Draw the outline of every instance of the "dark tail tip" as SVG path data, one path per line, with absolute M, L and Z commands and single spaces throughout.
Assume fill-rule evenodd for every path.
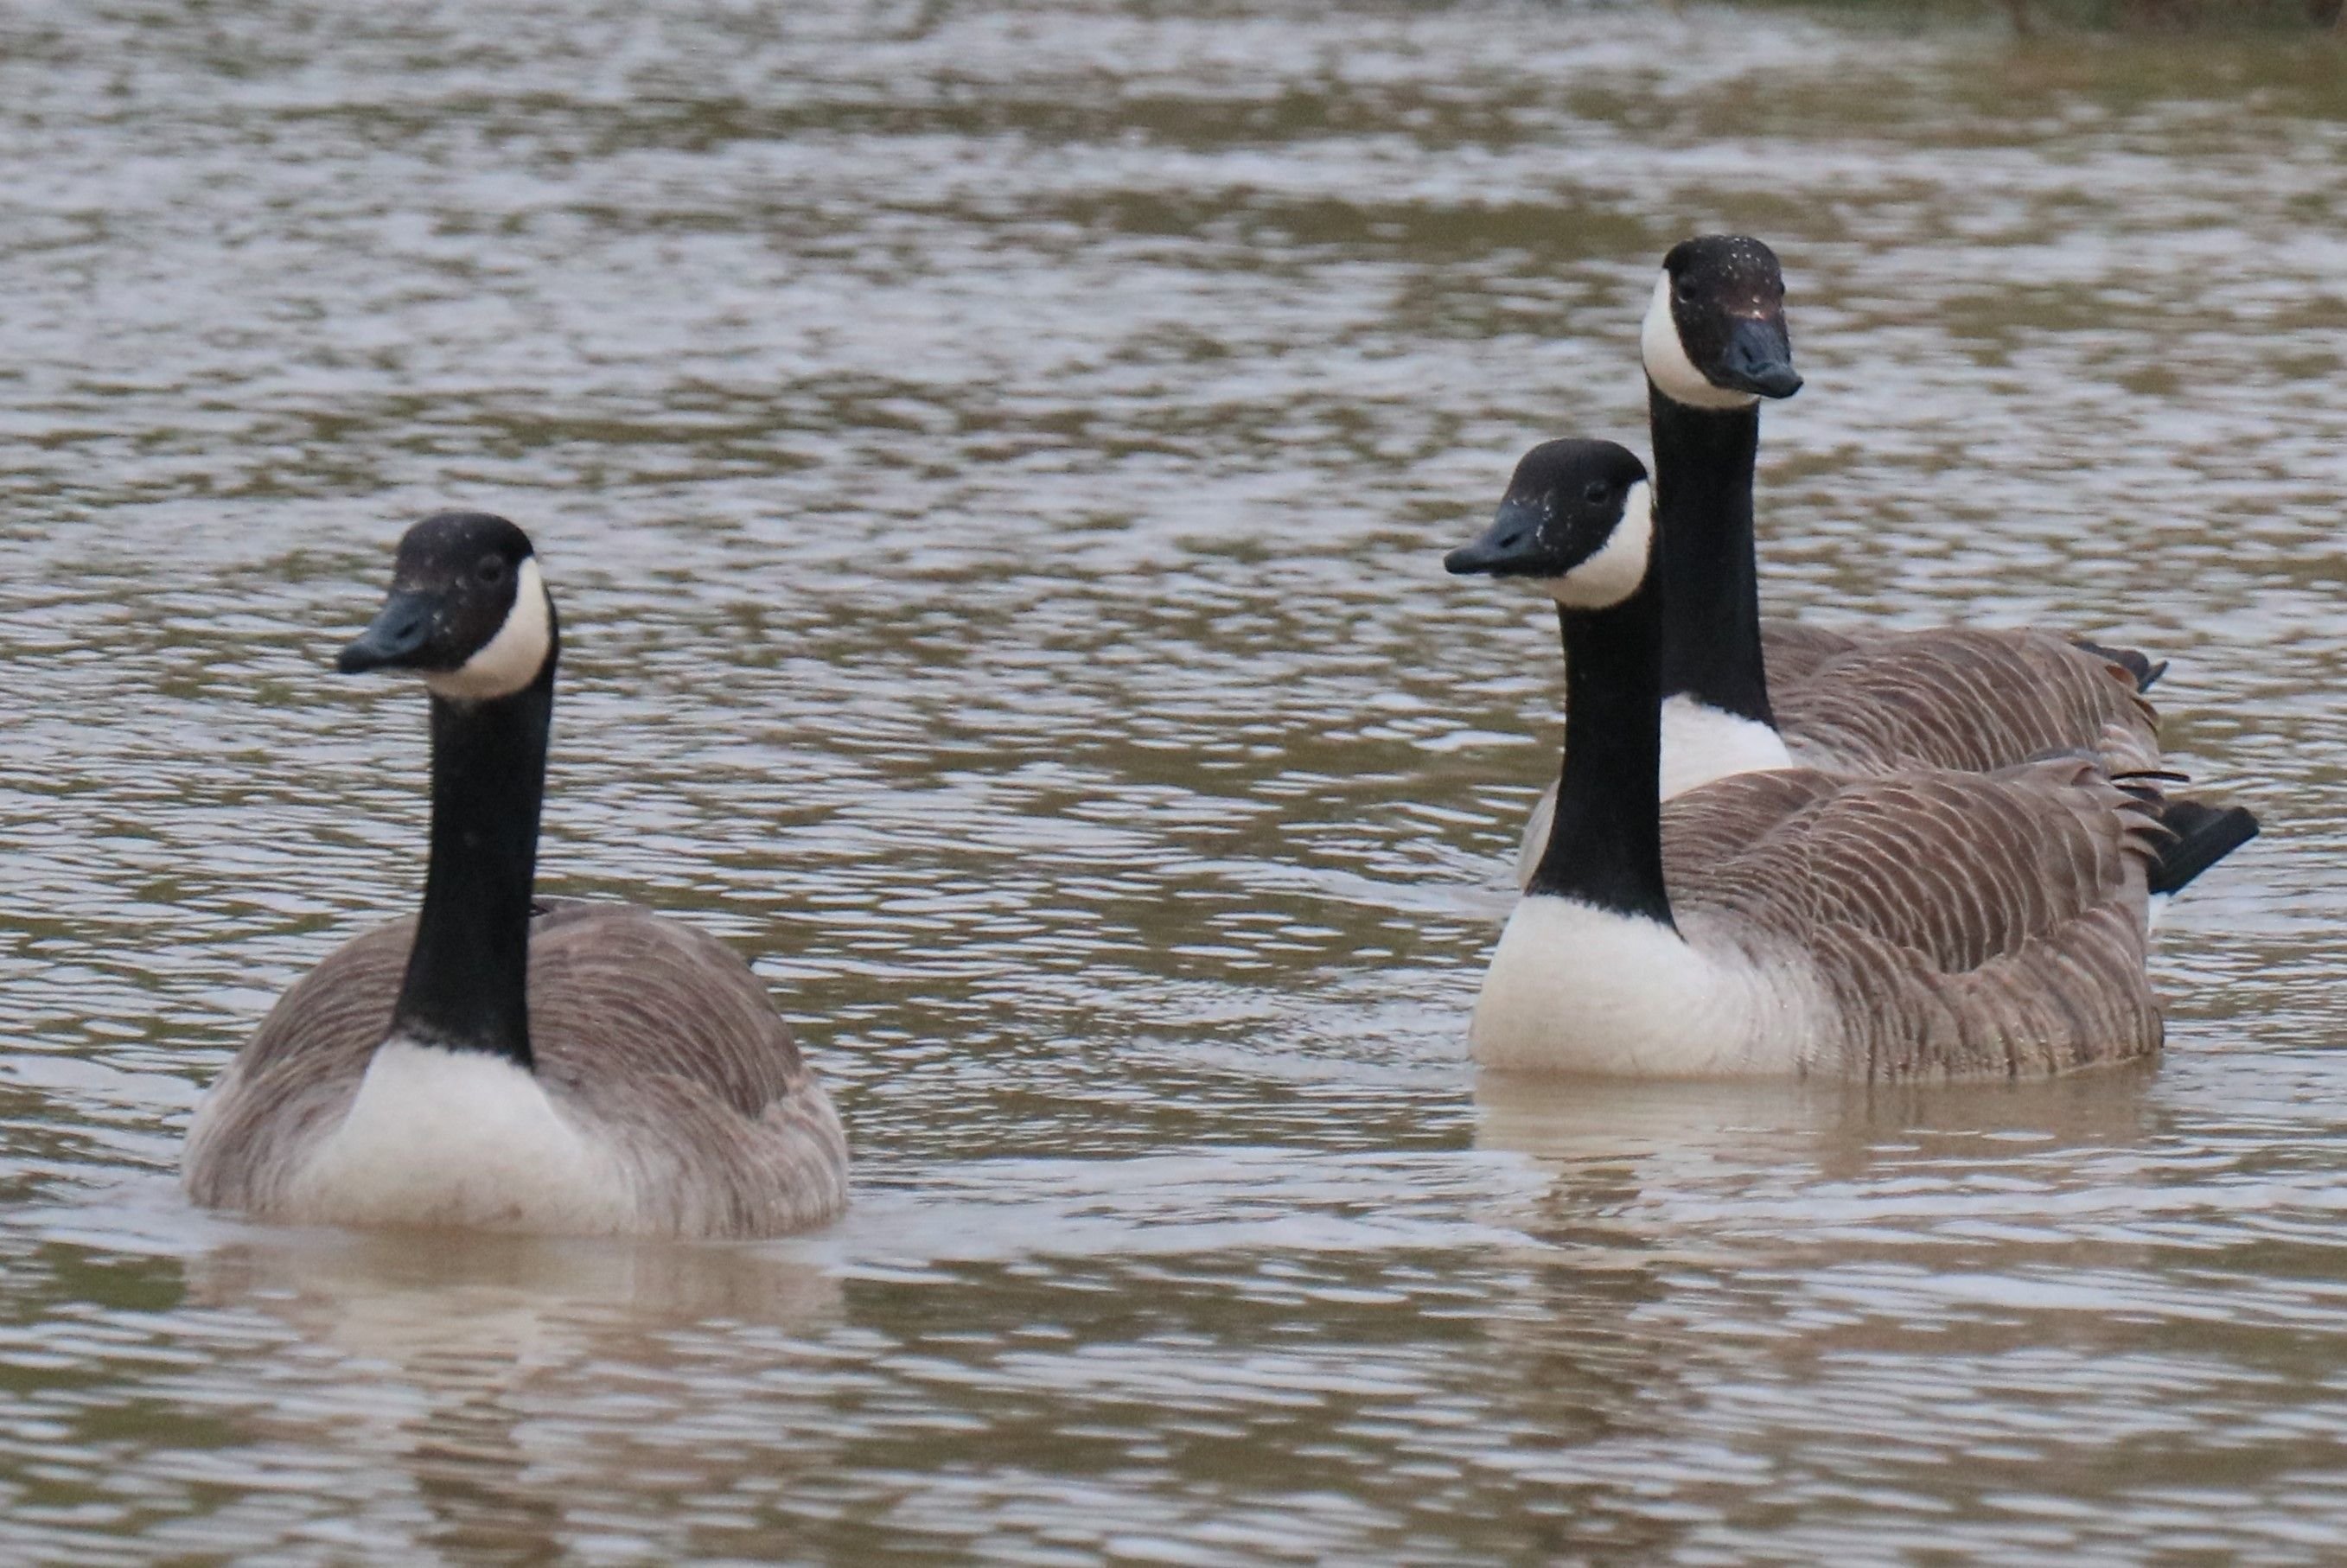
M 2155 895 L 2176 893 L 2259 833 L 2259 823 L 2248 809 L 2239 806 L 2219 807 L 2191 799 L 2170 798 L 2163 801 L 2158 807 L 2159 821 L 2176 838 L 2162 847 L 2148 873 L 2149 891 Z
M 2072 644 L 2084 651 L 2124 668 L 2134 681 L 2138 693 L 2147 692 L 2161 677 L 2168 666 L 2167 661 L 2154 661 L 2138 650 L 2105 646 L 2082 638 L 2073 638 Z

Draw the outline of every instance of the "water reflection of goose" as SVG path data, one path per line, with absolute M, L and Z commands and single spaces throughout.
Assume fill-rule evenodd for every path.
M 1788 397 L 1802 385 L 1791 364 L 1779 261 L 1765 243 L 1744 236 L 1705 236 L 1682 242 L 1666 254 L 1641 333 L 1648 384 L 1655 498 L 1661 518 L 1660 573 L 1675 611 L 1664 635 L 1664 798 L 1735 773 L 1797 764 L 1870 774 L 1916 764 L 1985 772 L 2065 748 L 2096 751 L 2118 768 L 2151 768 L 2159 755 L 2155 713 L 2141 694 L 2161 669 L 2134 651 L 2106 649 L 2036 630 L 1952 628 L 1846 634 L 1759 615 L 1753 491 L 1761 399 Z M 1553 791 L 1535 806 L 1518 861 L 1518 882 L 1529 881 L 1554 806 Z
M 652 1470 L 667 1493 L 702 1502 L 754 1492 L 800 1465 L 821 1471 L 831 1457 L 822 1419 L 784 1421 L 794 1403 L 775 1375 L 794 1365 L 808 1338 L 835 1326 L 843 1310 L 840 1283 L 812 1263 L 772 1249 L 507 1235 L 286 1230 L 229 1242 L 188 1262 L 190 1296 L 199 1306 L 275 1321 L 300 1339 L 300 1355 L 247 1331 L 269 1369 L 237 1425 L 296 1450 L 363 1456 L 373 1501 L 357 1501 L 379 1559 L 514 1563 L 567 1563 L 581 1540 L 609 1530 L 614 1501 L 642 1498 Z
M 415 525 L 400 544 L 392 594 L 371 627 L 341 654 L 342 670 L 418 670 L 432 695 L 433 815 L 429 866 L 420 914 L 348 941 L 285 994 L 203 1102 L 188 1139 L 186 1184 L 197 1202 L 276 1220 L 363 1225 L 446 1225 L 538 1232 L 723 1236 L 774 1235 L 827 1220 L 844 1206 L 847 1154 L 839 1123 L 759 979 L 730 948 L 704 934 L 629 904 L 531 900 L 559 641 L 553 607 L 528 538 L 508 521 L 479 514 L 446 513 Z
M 569 1364 L 594 1357 L 634 1358 L 679 1326 L 714 1320 L 774 1326 L 796 1333 L 831 1322 L 841 1309 L 841 1284 L 818 1264 L 774 1247 L 713 1247 L 661 1242 L 502 1235 L 454 1235 L 411 1230 L 335 1231 L 249 1232 L 189 1260 L 190 1296 L 209 1307 L 261 1306 L 312 1340 L 412 1371 L 461 1364 L 503 1385 L 536 1365 Z
M 2147 783 L 2117 784 L 2096 760 L 2071 755 L 1988 774 L 1925 770 L 1856 779 L 1809 768 L 1742 774 L 1681 794 L 1665 812 L 1659 792 L 1664 622 L 1683 611 L 1659 589 L 1644 466 L 1612 442 L 1556 441 L 1537 448 L 1521 463 L 1491 528 L 1448 559 L 1451 571 L 1531 578 L 1558 601 L 1568 669 L 1566 745 L 1554 832 L 1500 939 L 1473 1015 L 1472 1044 L 1487 1066 L 1645 1076 L 1816 1074 L 1868 1079 L 2042 1074 L 2155 1051 L 2161 1018 L 2145 972 L 2149 896 L 2179 888 L 2256 831 L 2249 813 L 2162 798 Z
M 1601 1212 L 1621 1218 L 1643 1203 L 1657 1214 L 1696 1185 L 1748 1196 L 1761 1179 L 1781 1193 L 1806 1183 L 1873 1175 L 1904 1181 L 1910 1169 L 1966 1152 L 2006 1163 L 2052 1148 L 2104 1149 L 2138 1142 L 2158 1130 L 2148 1089 L 2158 1081 L 2157 1063 L 2144 1061 L 2089 1075 L 1940 1085 L 1834 1080 L 1695 1080 L 1661 1083 L 1481 1070 L 1474 1080 L 1475 1147 L 1525 1156 L 1570 1181 L 1541 1188 L 1535 1204 L 1541 1216 L 1519 1222 L 1536 1235 L 1550 1235 L 1555 1221 L 1577 1225 Z
M 1723 1520 L 1771 1521 L 1805 1485 L 1846 1486 L 1853 1444 L 1898 1460 L 1896 1475 L 1869 1471 L 1869 1486 L 1935 1500 L 1976 1482 L 1963 1463 L 1967 1428 L 1914 1419 L 1933 1397 L 1993 1405 L 1973 1377 L 2001 1351 L 2036 1355 L 2096 1333 L 2128 1304 L 2122 1291 L 2079 1309 L 2013 1310 L 2051 1276 L 2071 1286 L 2113 1258 L 2158 1250 L 2140 1231 L 2142 1148 L 2162 1142 L 2152 1062 L 2056 1079 L 1922 1087 L 1812 1081 L 1629 1082 L 1482 1071 L 1474 1082 L 1476 1149 L 1519 1157 L 1538 1179 L 1488 1214 L 1522 1239 L 1484 1274 L 1487 1355 L 1505 1368 L 1485 1430 L 1531 1434 L 1499 1459 L 1556 1506 L 1550 1561 L 1674 1562 L 1689 1536 L 1721 1553 Z M 1848 1562 L 1867 1554 L 1827 1549 L 1801 1560 Z M 1985 1311 L 1964 1283 L 1999 1292 Z

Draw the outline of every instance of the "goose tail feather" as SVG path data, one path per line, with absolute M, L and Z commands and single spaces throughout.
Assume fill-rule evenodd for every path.
M 2169 663 L 2164 660 L 2156 661 L 2138 650 L 2103 645 L 2084 638 L 2071 638 L 2073 646 L 2121 669 L 2133 680 L 2137 694 L 2147 692 L 2165 672 Z
M 2166 798 L 2157 803 L 2158 820 L 2173 839 L 2161 845 L 2147 871 L 2148 890 L 2152 895 L 2174 894 L 2260 833 L 2260 825 L 2247 807 L 2216 805 L 2188 798 Z

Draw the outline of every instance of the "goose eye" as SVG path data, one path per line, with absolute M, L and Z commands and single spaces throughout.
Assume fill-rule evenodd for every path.
M 492 555 L 482 559 L 475 569 L 475 577 L 481 583 L 494 588 L 504 580 L 507 568 L 505 560 L 501 556 Z
M 1676 285 L 1675 293 L 1679 302 L 1693 303 L 1696 296 L 1696 289 L 1692 280 L 1682 280 Z
M 1594 481 L 1585 487 L 1583 494 L 1585 500 L 1593 504 L 1601 503 L 1607 499 L 1612 493 L 1612 487 L 1602 481 Z

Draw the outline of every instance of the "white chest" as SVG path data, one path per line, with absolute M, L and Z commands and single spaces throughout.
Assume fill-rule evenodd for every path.
M 1797 977 L 1737 955 L 1708 952 L 1657 922 L 1604 911 L 1576 900 L 1537 894 L 1520 900 L 1502 934 L 1476 1006 L 1471 1032 L 1474 1056 L 1486 1066 L 1510 1070 L 1635 1077 L 1770 1076 L 1799 1072 L 1812 1050 Z
M 1709 782 L 1744 773 L 1784 769 L 1795 764 L 1779 733 L 1768 725 L 1717 710 L 1681 693 L 1665 699 L 1663 706 L 1660 795 L 1665 801 Z
M 319 1143 L 289 1184 L 290 1219 L 353 1225 L 443 1225 L 559 1234 L 603 1234 L 631 1229 L 638 1206 L 627 1170 L 616 1156 L 595 1144 L 551 1102 L 535 1075 L 503 1059 L 394 1040 L 378 1048 L 343 1122 Z

